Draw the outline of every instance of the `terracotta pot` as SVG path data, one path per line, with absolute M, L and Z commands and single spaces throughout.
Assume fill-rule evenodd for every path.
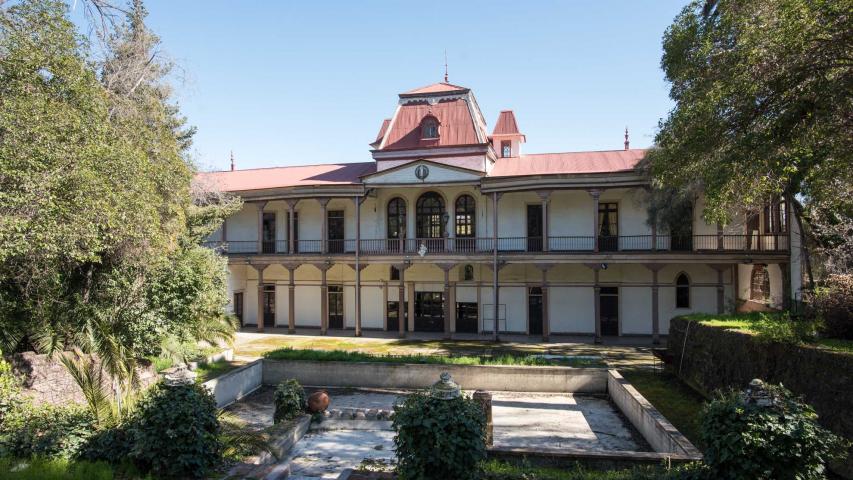
M 308 397 L 308 408 L 310 412 L 315 413 L 319 413 L 324 411 L 329 406 L 330 402 L 330 398 L 328 394 L 325 390 L 321 390 L 313 393 Z

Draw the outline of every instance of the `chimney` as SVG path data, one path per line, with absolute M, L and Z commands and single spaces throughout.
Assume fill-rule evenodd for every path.
M 624 142 L 624 148 L 625 150 L 629 150 L 629 136 L 628 129 L 627 125 L 625 129 Z
M 230 154 L 230 169 L 231 171 L 235 171 L 236 167 L 235 166 L 235 160 L 233 150 L 232 150 Z

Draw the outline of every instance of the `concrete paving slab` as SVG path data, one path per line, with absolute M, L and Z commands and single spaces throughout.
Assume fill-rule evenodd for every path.
M 393 441 L 393 432 L 388 430 L 371 431 L 367 430 L 331 430 L 306 434 L 293 449 L 290 458 L 284 461 L 290 463 L 291 479 L 313 480 L 318 479 L 335 479 L 345 468 L 354 468 L 367 459 L 388 462 L 394 458 Z

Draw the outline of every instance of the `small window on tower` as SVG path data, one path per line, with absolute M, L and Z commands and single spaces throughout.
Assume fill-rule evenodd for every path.
M 501 156 L 505 158 L 510 157 L 512 153 L 511 148 L 511 142 L 509 141 L 502 141 L 501 144 Z
M 428 117 L 423 120 L 422 127 L 422 138 L 427 139 L 434 139 L 439 137 L 438 128 L 438 124 L 437 120 L 433 117 Z

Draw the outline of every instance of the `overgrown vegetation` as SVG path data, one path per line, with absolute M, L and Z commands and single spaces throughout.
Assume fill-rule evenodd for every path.
M 40 458 L 24 460 L 8 458 L 0 458 L 0 480 L 113 480 L 115 477 L 113 468 L 108 464 L 103 462 L 71 461 L 64 459 L 50 459 Z M 139 477 L 132 475 L 122 475 L 122 478 L 132 480 Z
M 673 480 L 697 478 L 702 469 L 700 465 L 691 465 L 669 468 L 665 466 L 648 466 L 606 471 L 595 470 L 578 465 L 566 468 L 537 467 L 525 464 L 519 465 L 507 462 L 495 460 L 490 460 L 482 464 L 483 480 Z
M 278 423 L 284 421 L 292 419 L 305 412 L 307 405 L 306 395 L 304 390 L 297 380 L 293 379 L 288 380 L 280 383 L 276 388 L 274 394 L 274 423 Z
M 352 351 L 295 349 L 290 347 L 286 347 L 263 353 L 264 358 L 272 360 L 298 360 L 354 362 L 391 363 L 467 365 L 507 365 L 530 366 L 560 366 L 583 367 L 603 367 L 607 366 L 601 360 L 584 358 L 550 358 L 534 355 L 513 355 L 507 354 L 495 356 L 464 356 L 428 355 L 378 355 Z
M 448 400 L 435 398 L 427 393 L 416 393 L 407 397 L 403 404 L 394 406 L 393 427 L 396 433 L 394 439 L 397 462 L 397 472 L 403 480 L 423 480 L 441 478 L 465 480 L 478 478 L 480 474 L 479 464 L 485 457 L 485 417 L 479 404 L 470 398 L 463 396 Z
M 722 478 L 768 480 L 801 480 L 825 478 L 825 464 L 842 455 L 845 445 L 841 438 L 817 424 L 817 415 L 811 407 L 801 402 L 788 391 L 780 386 L 767 385 L 766 405 L 739 392 L 724 393 L 707 405 L 702 414 L 701 436 L 705 447 L 705 460 L 710 470 L 711 478 Z

